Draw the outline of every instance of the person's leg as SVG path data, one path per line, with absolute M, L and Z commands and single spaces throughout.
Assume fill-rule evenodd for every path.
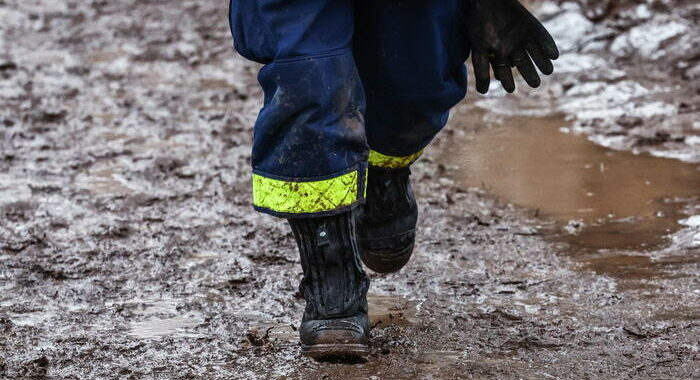
M 417 210 L 409 179 L 409 165 L 421 155 L 422 151 L 446 124 L 450 109 L 466 95 L 466 69 L 464 65 L 468 53 L 462 35 L 461 0 L 426 1 L 422 0 L 357 0 L 355 12 L 356 25 L 354 53 L 365 91 L 367 106 L 365 116 L 366 133 L 370 150 L 367 201 L 358 223 L 358 233 L 364 262 L 372 269 L 381 272 L 398 271 L 408 260 L 413 250 Z
M 236 49 L 245 57 L 265 64 L 259 73 L 259 81 L 265 92 L 264 105 L 255 124 L 252 160 L 254 177 L 253 181 L 254 205 L 257 210 L 281 217 L 290 218 L 335 214 L 352 208 L 363 201 L 367 150 L 363 117 L 365 102 L 364 95 L 351 50 L 353 30 L 353 0 L 234 0 L 231 9 L 231 22 Z
M 288 219 L 299 248 L 304 275 L 301 290 L 307 304 L 300 330 L 303 352 L 310 356 L 356 355 L 366 353 L 369 333 L 366 295 L 369 282 L 359 262 L 352 209 L 364 201 L 367 152 L 363 116 L 365 102 L 362 88 L 351 49 L 353 30 L 353 0 L 233 0 L 231 6 L 230 19 L 236 49 L 245 57 L 265 64 L 258 75 L 265 94 L 264 105 L 255 124 L 253 153 L 252 157 L 254 205 L 257 210 Z
M 387 167 L 402 166 L 413 159 L 434 137 L 446 124 L 449 112 L 466 94 L 466 66 L 467 50 L 462 35 L 461 0 L 426 1 L 422 0 L 356 0 L 356 26 L 354 46 L 355 57 L 365 90 L 367 101 L 365 121 L 368 142 L 372 152 L 370 162 Z

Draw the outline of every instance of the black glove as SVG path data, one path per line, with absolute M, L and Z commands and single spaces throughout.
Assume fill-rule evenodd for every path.
M 495 77 L 507 92 L 511 93 L 516 89 L 511 68 L 516 66 L 527 84 L 534 88 L 538 87 L 541 82 L 533 61 L 544 75 L 550 75 L 553 71 L 552 60 L 557 59 L 560 53 L 552 37 L 540 22 L 522 5 L 516 0 L 466 0 L 466 26 L 472 54 L 472 62 L 475 74 L 477 90 L 483 94 L 488 92 L 490 81 L 489 64 L 493 67 Z

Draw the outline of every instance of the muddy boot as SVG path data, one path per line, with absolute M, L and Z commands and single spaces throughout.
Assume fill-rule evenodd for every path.
M 366 203 L 358 215 L 357 232 L 361 258 L 365 265 L 374 271 L 380 273 L 387 273 L 400 270 L 409 260 L 414 249 L 418 210 L 409 177 L 410 173 L 410 168 L 389 169 L 369 167 Z
M 289 221 L 299 248 L 304 276 L 299 288 L 307 304 L 300 329 L 302 352 L 305 356 L 321 359 L 352 358 L 362 357 L 368 353 L 369 331 L 368 309 L 366 296 L 369 284 L 369 280 L 360 263 L 355 235 L 353 213 L 347 212 L 336 216 L 302 219 L 290 219 Z

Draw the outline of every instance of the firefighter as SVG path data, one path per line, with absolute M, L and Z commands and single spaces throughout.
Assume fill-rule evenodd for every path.
M 253 204 L 257 211 L 287 219 L 297 242 L 304 275 L 300 288 L 307 304 L 300 328 L 303 355 L 319 358 L 338 356 L 362 356 L 367 354 L 370 328 L 366 295 L 370 283 L 362 264 L 379 273 L 395 272 L 405 265 L 413 252 L 418 211 L 410 180 L 410 167 L 446 123 L 450 109 L 467 94 L 466 60 L 471 53 L 478 91 L 484 93 L 489 90 L 490 69 L 508 93 L 516 89 L 511 68 L 516 67 L 530 87 L 541 84 L 535 65 L 544 75 L 553 72 L 552 61 L 559 53 L 548 31 L 516 0 L 232 0 L 229 14 L 235 49 L 246 58 L 263 64 L 257 76 L 264 92 L 264 104 L 255 123 L 252 159 Z

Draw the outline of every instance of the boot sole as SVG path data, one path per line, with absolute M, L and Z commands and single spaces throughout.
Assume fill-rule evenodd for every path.
M 314 345 L 302 345 L 302 355 L 316 359 L 354 358 L 363 358 L 369 354 L 369 349 L 367 345 L 361 344 L 318 344 Z
M 409 262 L 414 250 L 415 244 L 413 243 L 399 251 L 390 254 L 382 253 L 378 253 L 371 250 L 362 248 L 362 243 L 359 244 L 361 245 L 360 252 L 361 260 L 368 268 L 377 273 L 383 274 L 396 272 L 400 270 Z

